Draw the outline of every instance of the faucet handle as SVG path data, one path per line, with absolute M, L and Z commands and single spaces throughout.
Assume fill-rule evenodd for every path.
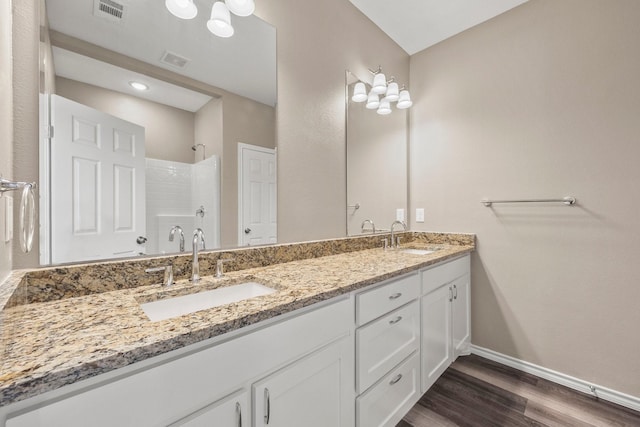
M 382 239 L 381 238 L 381 242 L 383 242 L 383 250 L 387 250 L 388 246 L 388 239 L 386 238 Z
M 220 278 L 223 277 L 224 273 L 224 264 L 230 262 L 234 261 L 234 259 L 232 258 L 229 258 L 225 259 L 218 259 L 216 262 L 216 278 Z
M 173 266 L 172 265 L 168 265 L 166 266 L 151 268 L 149 268 L 144 271 L 147 273 L 152 273 L 157 272 L 164 271 L 164 280 L 163 284 L 166 286 L 170 286 L 174 284 L 173 270 Z

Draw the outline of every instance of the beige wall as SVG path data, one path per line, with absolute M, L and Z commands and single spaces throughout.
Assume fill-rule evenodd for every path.
M 640 49 L 640 2 L 633 0 L 532 0 L 518 8 L 411 57 L 411 88 L 415 104 L 411 112 L 411 206 L 426 208 L 426 224 L 411 224 L 417 230 L 477 232 L 479 248 L 472 261 L 472 343 L 640 397 L 640 336 L 635 329 L 640 323 L 637 247 L 640 236 L 638 185 L 639 180 L 640 136 Z M 481 198 L 543 198 L 576 195 L 580 204 L 574 208 L 560 205 L 483 207 Z
M 56 94 L 67 98 L 144 127 L 145 131 L 145 139 L 146 157 L 150 158 L 175 161 L 186 163 L 193 163 L 194 153 L 191 149 L 194 141 L 195 117 L 194 113 L 99 87 L 60 77 L 56 77 Z
M 22 181 L 39 182 L 38 171 L 38 141 L 39 135 L 38 118 L 39 74 L 39 15 L 36 1 L 13 1 L 13 15 L 12 48 L 14 53 L 13 62 L 13 178 Z M 33 250 L 28 254 L 22 253 L 18 238 L 13 238 L 13 268 L 20 268 L 38 265 L 38 254 L 39 240 L 36 235 L 33 245 Z M 17 197 L 14 206 L 14 237 L 17 233 L 17 223 L 19 203 Z
M 346 228 L 345 124 L 344 73 L 347 68 L 358 75 L 367 75 L 367 69 L 379 65 L 402 81 L 408 81 L 409 56 L 402 50 L 348 1 L 340 0 L 312 1 L 284 0 L 264 0 L 256 3 L 258 15 L 277 28 L 278 76 L 277 136 L 278 156 L 278 240 L 284 242 L 344 236 Z
M 204 144 L 206 149 L 205 152 L 207 158 L 214 155 L 222 156 L 223 138 L 223 110 L 221 98 L 213 98 L 195 113 L 194 122 L 194 144 Z M 192 152 L 193 156 L 193 163 L 203 159 L 203 151 L 202 147 L 198 147 L 196 151 Z
M 221 247 L 238 246 L 238 161 L 237 152 L 238 142 L 270 148 L 276 148 L 275 134 L 276 119 L 275 108 L 226 92 L 223 96 L 223 136 L 224 142 L 223 150 L 221 214 Z
M 12 108 L 13 104 L 12 93 L 12 85 L 11 34 L 12 28 L 11 21 L 11 5 L 9 0 L 0 0 L 0 92 L 3 96 L 0 96 L 0 174 L 5 178 L 12 178 L 12 143 L 13 135 Z M 11 244 L 7 244 L 0 237 L 0 284 L 5 279 L 11 269 L 12 253 Z M 0 212 L 0 227 L 4 227 L 4 212 Z M 4 235 L 0 230 L 0 236 Z

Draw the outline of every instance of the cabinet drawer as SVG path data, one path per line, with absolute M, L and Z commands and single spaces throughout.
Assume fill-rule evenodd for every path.
M 470 269 L 470 259 L 469 255 L 465 255 L 464 257 L 453 260 L 422 271 L 422 294 L 428 293 L 436 289 L 440 286 L 468 273 Z
M 419 300 L 415 301 L 394 311 L 383 317 L 357 330 L 356 334 L 357 374 L 358 393 L 362 393 L 413 352 L 419 349 L 420 343 L 420 321 Z
M 416 352 L 384 378 L 366 393 L 359 397 L 356 402 L 357 414 L 357 426 L 362 427 L 378 427 L 395 426 L 418 400 L 420 396 L 418 383 L 419 373 L 419 354 Z
M 356 300 L 357 322 L 358 326 L 363 325 L 387 313 L 404 305 L 419 296 L 420 290 L 419 274 L 412 274 L 389 282 L 372 290 L 361 293 L 356 296 Z

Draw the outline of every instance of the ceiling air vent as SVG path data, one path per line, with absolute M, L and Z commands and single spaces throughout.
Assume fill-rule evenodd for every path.
M 184 57 L 169 51 L 165 51 L 163 55 L 160 60 L 160 62 L 179 68 L 184 68 L 190 60 L 190 59 Z
M 124 13 L 125 5 L 121 3 L 111 0 L 94 0 L 94 15 L 101 18 L 109 20 L 115 22 L 121 22 L 124 17 Z

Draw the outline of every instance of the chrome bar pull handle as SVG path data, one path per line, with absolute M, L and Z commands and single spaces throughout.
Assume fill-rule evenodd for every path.
M 454 300 L 457 299 L 458 293 L 457 289 L 457 285 L 453 285 L 454 293 Z
M 396 377 L 391 380 L 389 384 L 392 385 L 393 385 L 397 383 L 401 380 L 403 376 L 402 374 L 398 374 Z
M 242 427 L 242 415 L 241 404 L 238 402 L 236 402 L 236 411 L 237 427 Z
M 399 293 L 395 293 L 389 296 L 390 301 L 391 300 L 394 300 L 402 296 L 402 293 L 398 292 Z
M 401 321 L 402 320 L 402 316 L 397 316 L 397 317 L 389 321 L 389 325 L 390 324 L 392 325 L 397 323 Z
M 265 408 L 264 421 L 266 425 L 268 425 L 270 420 L 270 396 L 268 388 L 265 388 L 264 392 Z

